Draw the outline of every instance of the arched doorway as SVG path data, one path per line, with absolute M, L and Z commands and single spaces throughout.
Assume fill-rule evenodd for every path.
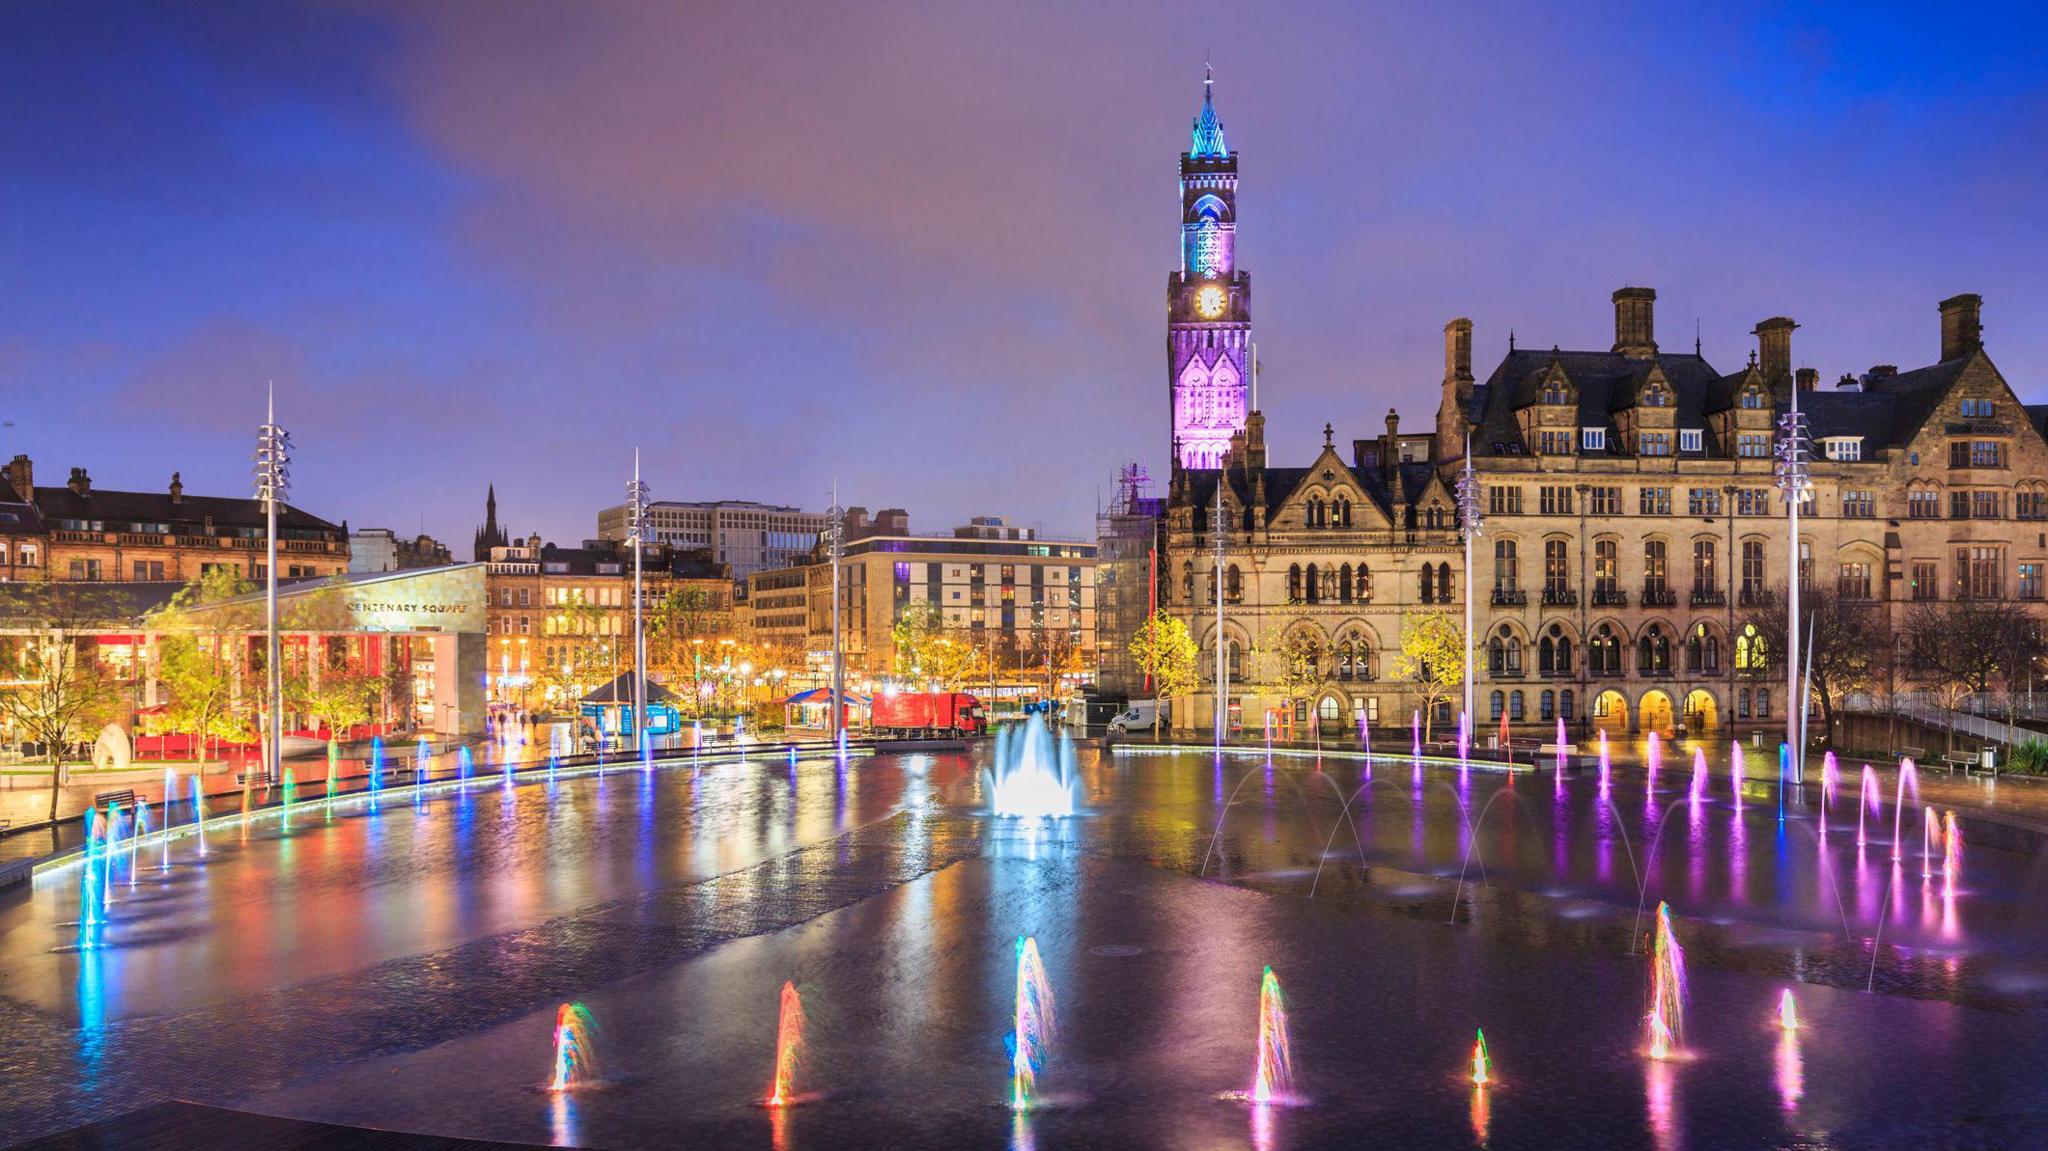
M 1639 731 L 1644 733 L 1655 732 L 1665 737 L 1674 735 L 1674 717 L 1672 701 L 1668 695 L 1662 691 L 1654 689 L 1645 693 L 1639 705 Z
M 1704 689 L 1695 689 L 1685 697 L 1682 712 L 1688 736 L 1697 739 L 1710 735 L 1718 725 L 1718 712 L 1716 700 L 1710 692 Z
M 1326 695 L 1317 702 L 1316 713 L 1318 727 L 1322 735 L 1326 737 L 1334 736 L 1340 733 L 1344 719 L 1344 708 L 1341 700 L 1336 695 Z
M 1602 692 L 1595 698 L 1591 712 L 1591 720 L 1595 729 L 1607 732 L 1611 736 L 1626 736 L 1630 730 L 1630 711 L 1627 699 L 1620 693 L 1611 689 Z

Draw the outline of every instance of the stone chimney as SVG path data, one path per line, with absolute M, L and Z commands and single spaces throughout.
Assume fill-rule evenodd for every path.
M 1943 361 L 1961 358 L 1980 349 L 1982 344 L 1980 313 L 1982 302 L 1981 296 L 1973 293 L 1963 293 L 1940 302 L 1942 346 L 1941 357 Z
M 82 497 L 90 496 L 90 479 L 87 470 L 82 467 L 73 467 L 70 472 L 70 476 L 67 485 L 73 493 Z
M 1762 321 L 1752 330 L 1758 341 L 1758 367 L 1766 384 L 1776 390 L 1781 382 L 1791 375 L 1791 335 L 1798 325 L 1789 317 L 1777 316 Z
M 1612 351 L 1630 358 L 1645 359 L 1654 357 L 1658 352 L 1654 336 L 1654 303 L 1657 295 L 1653 288 L 1625 287 L 1614 292 L 1612 298 L 1615 311 L 1615 341 Z
M 1397 408 L 1390 408 L 1385 419 L 1385 431 L 1380 454 L 1380 469 L 1383 476 L 1392 476 L 1397 472 L 1399 456 L 1399 416 Z
M 1264 437 L 1265 418 L 1261 412 L 1253 411 L 1247 415 L 1245 424 L 1246 466 L 1255 473 L 1262 472 L 1266 466 L 1267 453 Z
M 1818 369 L 1807 367 L 1796 370 L 1797 389 L 1802 392 L 1811 392 L 1817 390 L 1819 375 Z
M 183 487 L 179 472 L 174 471 L 169 487 L 170 502 L 175 506 L 182 504 Z
M 17 454 L 6 468 L 7 477 L 17 498 L 24 503 L 34 503 L 34 488 L 33 465 L 29 456 L 25 454 Z
M 1447 323 L 1444 329 L 1445 337 L 1445 382 L 1471 382 L 1473 378 L 1471 364 L 1472 322 L 1467 318 L 1460 317 Z

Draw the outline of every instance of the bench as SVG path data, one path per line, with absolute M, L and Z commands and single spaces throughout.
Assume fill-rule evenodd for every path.
M 1958 768 L 1962 768 L 1967 775 L 1978 762 L 1979 758 L 1976 753 L 1959 751 L 1946 753 L 1942 756 L 1940 762 L 1947 767 L 1948 773 L 1952 776 Z
M 129 808 L 133 808 L 136 804 L 136 795 L 132 788 L 98 793 L 94 798 L 94 806 L 102 808 L 116 805 Z
M 1926 752 L 1924 748 L 1907 746 L 1896 749 L 1889 754 L 1894 761 L 1904 758 L 1911 758 L 1917 763 L 1926 758 Z

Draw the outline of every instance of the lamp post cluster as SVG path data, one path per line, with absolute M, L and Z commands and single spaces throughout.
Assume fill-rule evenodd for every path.
M 270 714 L 266 740 L 266 774 L 275 781 L 281 758 L 282 677 L 278 611 L 278 560 L 277 507 L 288 497 L 291 443 L 290 434 L 275 421 L 274 387 L 267 398 L 266 422 L 259 427 L 253 469 L 256 482 L 255 498 L 263 502 L 266 511 L 267 541 L 266 587 L 267 671 Z
M 1803 779 L 1805 702 L 1800 689 L 1800 506 L 1811 488 L 1811 445 L 1806 418 L 1798 409 L 1798 392 L 1795 385 L 1788 410 L 1779 416 L 1775 466 L 1776 484 L 1785 494 L 1789 524 L 1786 645 L 1787 685 L 1786 734 L 1792 783 Z
M 646 718 L 646 653 L 643 623 L 642 560 L 649 532 L 649 487 L 640 478 L 639 451 L 635 449 L 633 477 L 627 486 L 626 513 L 628 537 L 633 553 L 633 610 L 634 648 L 633 729 L 636 741 L 644 738 Z
M 1474 542 L 1481 532 L 1481 486 L 1473 466 L 1470 436 L 1466 438 L 1463 468 L 1455 490 L 1461 536 L 1464 550 L 1465 592 L 1463 695 L 1463 722 L 1469 722 L 1474 714 L 1474 663 L 1475 589 L 1478 581 L 1474 555 Z

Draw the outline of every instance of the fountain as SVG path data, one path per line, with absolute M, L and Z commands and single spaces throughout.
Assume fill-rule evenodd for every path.
M 135 886 L 138 871 L 137 860 L 142 838 L 147 831 L 147 802 L 138 798 L 135 809 L 134 822 L 129 841 L 129 885 L 131 889 Z
M 1944 894 L 1953 899 L 1956 883 L 1961 871 L 1963 848 L 1962 836 L 1955 812 L 1952 808 L 1945 814 L 1943 835 L 1944 849 Z
M 651 773 L 653 766 L 651 747 L 651 733 L 643 729 L 640 733 L 640 755 L 644 772 Z
M 1819 833 L 1824 839 L 1827 829 L 1827 815 L 1829 808 L 1835 801 L 1840 782 L 1840 772 L 1835 752 L 1831 750 L 1824 754 L 1820 796 L 1821 804 L 1819 826 Z
M 1943 832 L 1941 820 L 1934 808 L 1930 805 L 1924 808 L 1923 833 L 1923 880 L 1931 880 L 1933 873 L 1933 861 L 1935 844 L 1942 840 Z
M 197 853 L 203 859 L 207 853 L 207 843 L 205 829 L 205 806 L 201 775 L 197 769 L 190 778 L 190 804 L 193 823 L 196 831 Z
M 1745 760 L 1741 744 L 1737 742 L 1733 748 L 1731 760 L 1731 793 L 1733 806 L 1739 810 L 1741 806 L 1742 794 L 1745 777 Z
M 1599 781 L 1600 795 L 1604 798 L 1608 795 L 1611 781 L 1611 759 L 1607 734 L 1604 729 L 1600 731 L 1598 746 Z
M 1871 814 L 1881 815 L 1881 796 L 1877 778 L 1871 765 L 1867 764 L 1863 765 L 1860 787 L 1858 829 L 1857 843 L 1860 848 L 1867 845 L 1866 828 L 1866 815 Z
M 1489 1086 L 1493 1081 L 1492 1065 L 1483 1029 L 1478 1029 L 1471 1059 L 1471 1080 L 1474 1087 L 1481 1088 Z
M 1557 721 L 1555 741 L 1554 776 L 1554 791 L 1561 796 L 1564 790 L 1564 779 L 1568 761 L 1569 744 L 1564 720 L 1560 717 Z
M 558 1093 L 574 1091 L 593 1083 L 596 1069 L 594 1046 L 596 1023 L 593 1015 L 581 1003 L 564 1003 L 559 1007 L 553 1035 L 554 1055 L 549 1091 Z
M 1796 1031 L 1799 1026 L 1794 996 L 1791 989 L 1787 988 L 1781 992 L 1778 1010 L 1778 1025 L 1784 1031 L 1789 1032 Z
M 1021 935 L 1017 942 L 1017 969 L 1012 1033 L 1009 1038 L 1012 1079 L 1009 1106 L 1016 1112 L 1031 1108 L 1036 1092 L 1036 1076 L 1043 1071 L 1055 1030 L 1054 1000 L 1035 940 Z
M 1652 957 L 1651 1009 L 1647 1021 L 1650 1058 L 1658 1060 L 1668 1059 L 1682 1052 L 1685 978 L 1683 953 L 1672 930 L 1668 902 L 1660 902 L 1657 912 L 1655 940 Z
M 1458 756 L 1461 767 L 1469 767 L 1470 723 L 1471 717 L 1467 712 L 1460 710 L 1458 720 L 1457 744 Z
M 1259 1105 L 1291 1102 L 1292 1074 L 1287 1022 L 1283 996 L 1276 976 L 1271 966 L 1263 969 L 1259 1001 L 1257 1052 L 1254 1080 L 1249 1101 Z
M 1901 758 L 1895 803 L 1895 825 L 1891 859 L 1896 863 L 1902 859 L 1903 846 L 1902 839 L 1902 818 L 1905 807 L 1905 796 L 1910 788 L 1916 803 L 1918 802 L 1917 775 L 1912 758 Z
M 1412 743 L 1412 755 L 1414 759 L 1420 760 L 1422 756 L 1422 725 L 1419 709 L 1412 711 L 1411 721 Z
M 474 770 L 473 756 L 469 747 L 465 745 L 457 749 L 457 772 L 459 784 L 466 784 L 473 774 Z
M 1024 819 L 1064 818 L 1075 814 L 1077 781 L 1074 769 L 1074 752 L 1070 735 L 1063 733 L 1057 744 L 1042 716 L 1033 715 L 1020 727 L 1005 727 L 998 732 L 994 760 L 987 779 L 993 810 L 997 816 Z
M 795 1091 L 795 1074 L 801 1059 L 804 1036 L 805 1017 L 798 992 L 793 982 L 785 981 L 780 994 L 774 1079 L 771 1092 L 764 1105 L 771 1107 L 787 1107 L 799 1101 Z
M 416 808 L 424 806 L 426 801 L 425 785 L 428 777 L 431 758 L 430 748 L 426 740 L 421 739 L 416 744 L 415 763 L 414 794 Z
M 1704 749 L 1696 746 L 1694 753 L 1689 796 L 1689 800 L 1695 804 L 1704 797 L 1708 787 L 1709 772 Z
M 294 774 L 289 768 L 283 773 L 281 808 L 281 830 L 289 832 L 291 813 L 295 798 L 296 788 Z

